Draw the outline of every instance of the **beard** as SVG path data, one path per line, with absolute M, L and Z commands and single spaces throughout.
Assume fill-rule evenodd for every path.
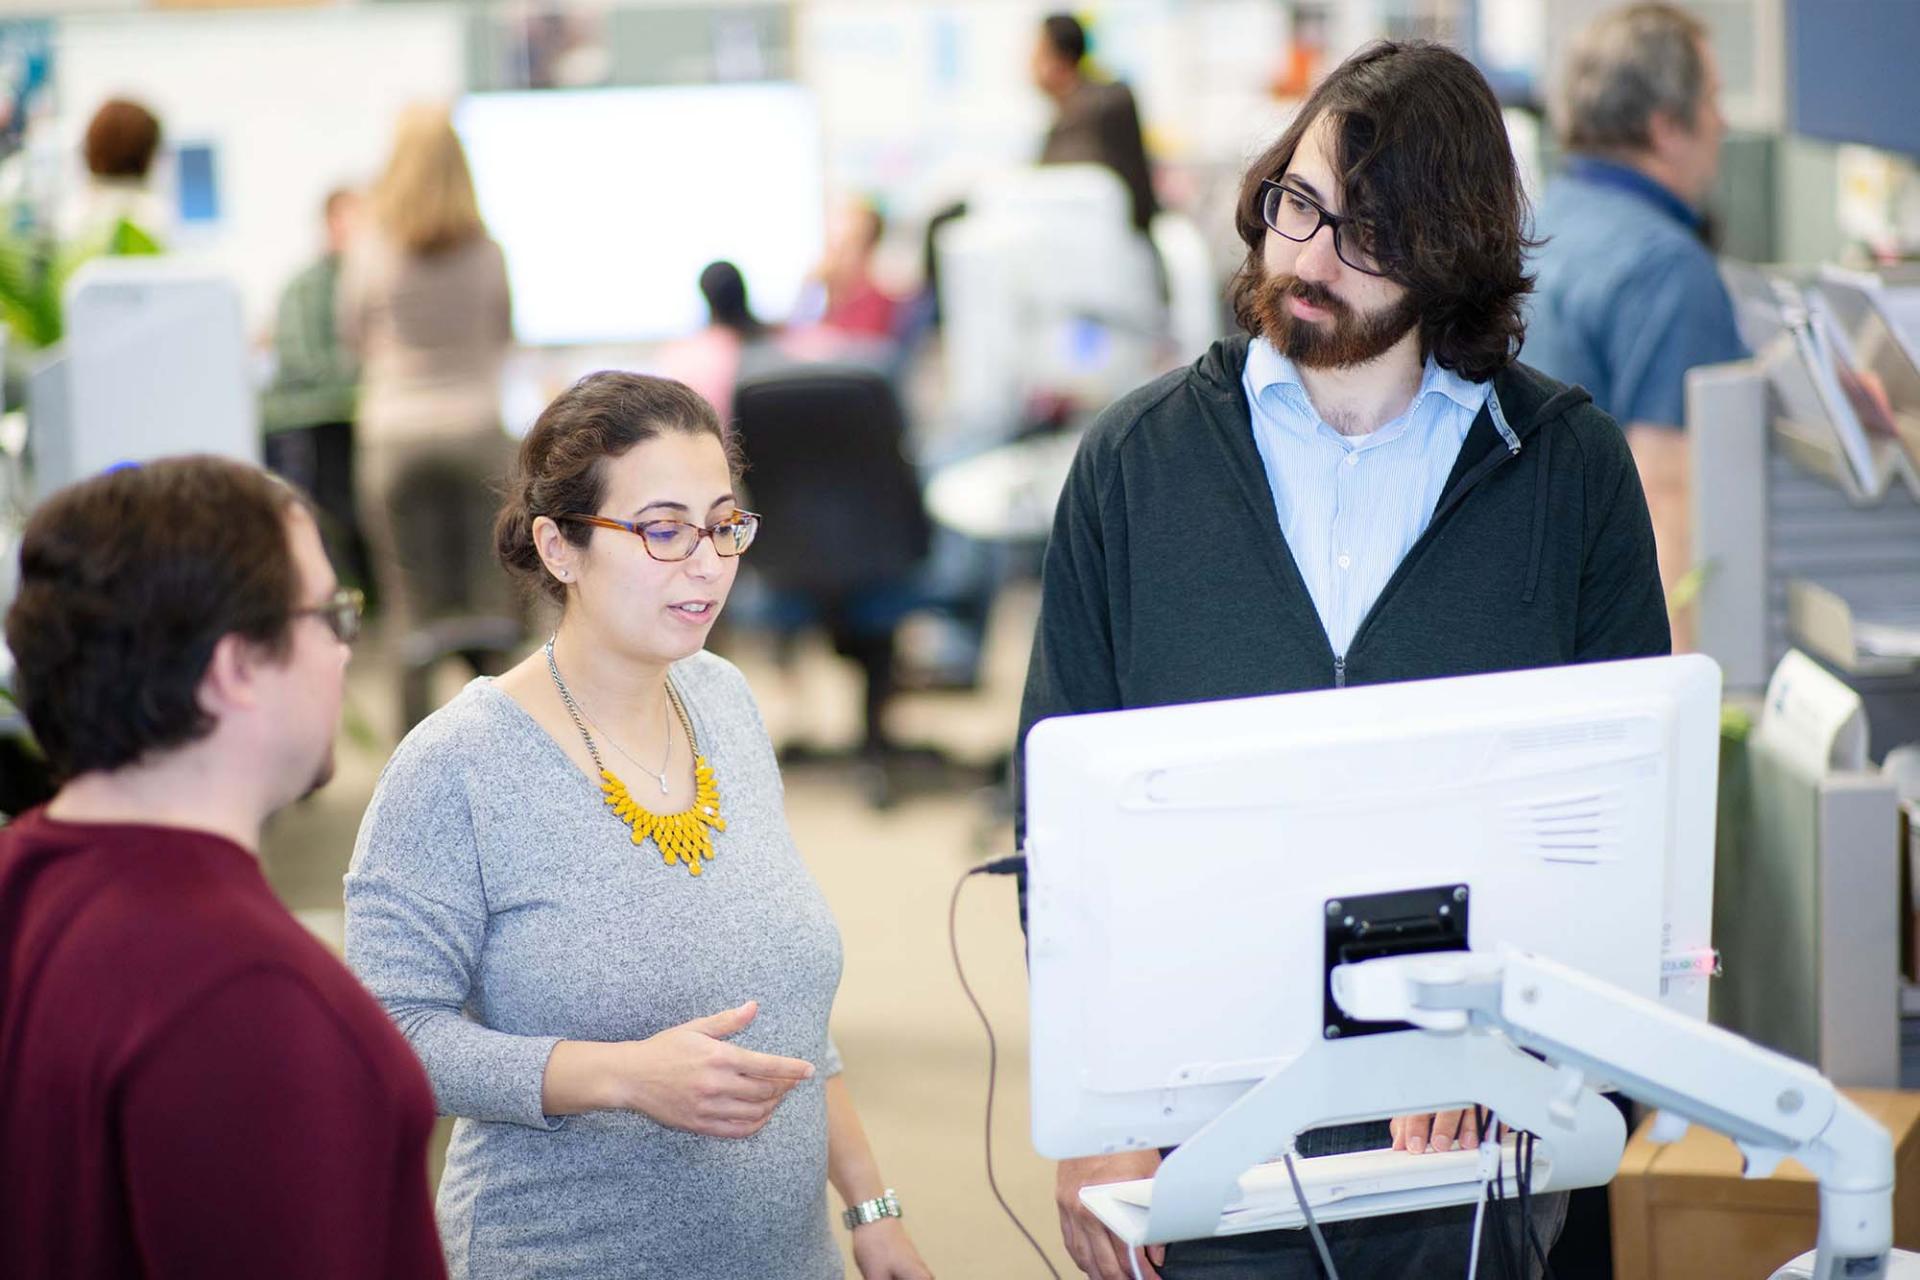
M 1411 295 L 1376 312 L 1358 312 L 1324 287 L 1292 276 L 1265 276 L 1257 292 L 1253 308 L 1261 335 L 1298 367 L 1319 369 L 1348 367 L 1374 361 L 1396 345 L 1419 321 L 1419 309 Z M 1328 312 L 1329 319 L 1311 321 L 1298 318 L 1285 304 L 1291 297 Z

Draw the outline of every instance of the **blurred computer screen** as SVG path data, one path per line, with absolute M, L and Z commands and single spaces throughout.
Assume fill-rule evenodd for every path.
M 697 282 L 702 267 L 718 258 L 734 262 L 744 274 L 755 311 L 765 319 L 782 319 L 792 308 L 823 247 L 824 200 L 819 127 L 811 93 L 790 84 L 741 85 L 471 94 L 456 109 L 456 126 L 467 148 L 483 215 L 505 252 L 514 298 L 516 337 L 525 344 L 548 345 L 658 340 L 693 331 L 707 319 Z

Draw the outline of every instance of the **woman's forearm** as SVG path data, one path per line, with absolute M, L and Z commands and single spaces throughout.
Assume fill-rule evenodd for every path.
M 563 1040 L 555 1045 L 546 1065 L 542 1086 L 542 1109 L 550 1116 L 567 1115 L 623 1107 L 628 1102 L 618 1096 L 618 1076 L 611 1057 L 616 1045 L 591 1041 Z
M 843 1077 L 837 1074 L 825 1083 L 828 1130 L 828 1178 L 848 1207 L 880 1197 L 885 1189 L 877 1164 Z

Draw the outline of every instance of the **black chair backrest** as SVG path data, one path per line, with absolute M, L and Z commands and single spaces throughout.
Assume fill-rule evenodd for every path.
M 904 422 L 897 397 L 884 377 L 868 370 L 838 366 L 806 366 L 748 378 L 735 389 L 736 427 L 749 464 L 744 486 L 766 525 L 748 556 L 754 571 L 776 588 L 832 598 L 865 588 L 903 581 L 928 554 L 931 532 L 916 474 L 903 453 Z

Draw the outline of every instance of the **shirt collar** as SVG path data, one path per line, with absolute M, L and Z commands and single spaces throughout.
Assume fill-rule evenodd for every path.
M 1274 387 L 1297 389 L 1300 403 L 1311 403 L 1297 367 L 1263 335 L 1250 341 L 1244 380 L 1250 400 L 1258 400 L 1263 393 Z M 1426 360 L 1421 383 L 1404 417 L 1410 417 L 1429 393 L 1443 395 L 1468 411 L 1477 413 L 1486 403 L 1490 384 L 1472 382 L 1440 366 L 1430 354 Z
M 1703 216 L 1668 187 L 1632 167 L 1591 155 L 1573 155 L 1566 160 L 1566 173 L 1577 180 L 1626 192 L 1640 198 L 1696 234 L 1701 230 L 1704 224 Z

